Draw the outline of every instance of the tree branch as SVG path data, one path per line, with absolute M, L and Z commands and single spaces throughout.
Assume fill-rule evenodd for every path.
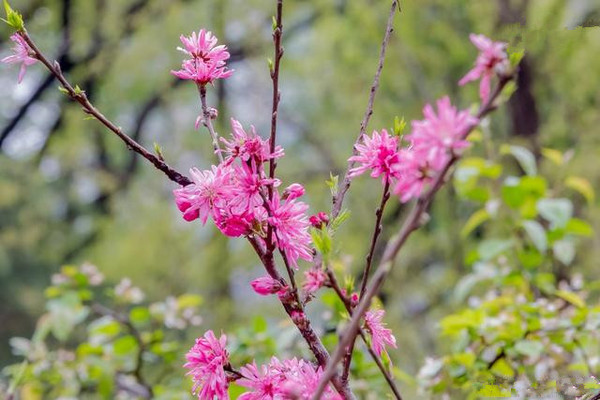
M 69 97 L 73 100 L 78 102 L 86 113 L 92 116 L 114 133 L 127 145 L 129 149 L 134 151 L 142 156 L 152 163 L 155 167 L 161 171 L 171 180 L 183 186 L 191 184 L 191 180 L 172 168 L 157 156 L 151 153 L 130 137 L 121 131 L 122 129 L 109 120 L 92 105 L 83 91 L 77 90 L 67 81 L 62 72 L 58 63 L 52 64 L 41 52 L 29 36 L 27 32 L 24 31 L 19 33 L 27 43 L 33 52 L 36 58 L 45 65 L 48 70 L 57 78 Z
M 425 222 L 425 214 L 434 196 L 446 181 L 450 169 L 460 157 L 457 155 L 453 155 L 437 176 L 427 192 L 420 197 L 409 215 L 403 224 L 396 238 L 388 243 L 381 262 L 364 296 L 356 308 L 353 317 L 344 332 L 333 355 L 322 377 L 313 399 L 318 400 L 326 387 L 327 383 L 336 372 L 336 366 L 341 360 L 345 352 L 345 348 L 354 340 L 360 328 L 360 322 L 364 314 L 368 309 L 372 299 L 378 292 L 393 266 L 394 260 L 409 236 Z M 509 76 L 503 76 L 486 103 L 482 104 L 475 118 L 479 120 L 496 108 L 494 103 L 504 87 L 513 77 Z M 477 125 L 475 124 L 466 129 L 460 136 L 465 139 Z
M 386 50 L 393 31 L 393 23 L 396 10 L 399 7 L 398 0 L 393 0 L 388 18 L 385 32 L 383 40 L 381 44 L 379 59 L 377 68 L 370 91 L 367 107 L 362 121 L 360 127 L 360 131 L 353 149 L 353 155 L 357 155 L 356 145 L 361 139 L 362 135 L 366 133 L 366 129 L 373 113 L 375 97 L 379 87 L 380 79 L 385 60 Z M 331 220 L 335 219 L 340 213 L 343 203 L 345 195 L 351 184 L 351 179 L 349 175 L 349 170 L 354 166 L 354 162 L 349 162 L 342 183 L 339 185 L 337 193 L 332 199 L 332 203 Z

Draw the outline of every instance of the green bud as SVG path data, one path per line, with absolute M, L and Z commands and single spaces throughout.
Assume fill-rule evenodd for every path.
M 403 116 L 401 120 L 397 115 L 394 120 L 394 126 L 393 130 L 395 135 L 398 136 L 402 136 L 404 130 L 406 126 L 406 122 Z
M 21 14 L 13 10 L 7 0 L 4 0 L 4 6 L 6 14 L 6 19 L 1 19 L 4 21 L 10 26 L 16 30 L 20 32 L 25 30 L 23 19 Z

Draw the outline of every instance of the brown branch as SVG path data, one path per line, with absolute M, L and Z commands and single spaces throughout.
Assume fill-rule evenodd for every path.
M 277 0 L 275 21 L 276 25 L 273 32 L 274 54 L 273 68 L 270 72 L 273 87 L 272 96 L 271 130 L 270 135 L 270 153 L 275 153 L 277 128 L 278 106 L 280 101 L 279 80 L 280 65 L 284 50 L 281 44 L 283 29 L 282 21 L 283 5 L 283 0 Z M 272 180 L 275 174 L 276 162 L 275 158 L 271 158 L 269 165 L 269 176 Z M 269 193 L 269 198 L 272 199 L 272 186 Z
M 377 68 L 370 91 L 367 107 L 362 121 L 360 127 L 360 131 L 353 149 L 353 155 L 357 155 L 356 145 L 361 139 L 362 135 L 366 133 L 367 127 L 373 112 L 375 98 L 379 87 L 380 79 L 385 60 L 386 50 L 393 31 L 393 23 L 396 10 L 399 7 L 398 0 L 393 0 L 391 6 L 389 15 L 383 40 L 381 44 L 379 59 Z M 343 203 L 345 195 L 351 184 L 351 179 L 349 175 L 350 169 L 354 166 L 354 162 L 349 161 L 342 183 L 339 185 L 337 193 L 332 197 L 332 203 L 331 220 L 335 219 L 340 213 Z
M 75 90 L 65 77 L 62 72 L 58 63 L 52 64 L 37 47 L 26 31 L 20 32 L 19 33 L 27 43 L 37 59 L 44 64 L 49 71 L 55 76 L 71 99 L 78 102 L 82 107 L 84 112 L 92 116 L 114 133 L 125 143 L 129 149 L 134 151 L 142 156 L 152 163 L 155 167 L 161 171 L 171 180 L 183 186 L 191 184 L 191 180 L 172 168 L 157 156 L 151 153 L 133 139 L 123 132 L 121 128 L 117 126 L 92 105 L 83 91 L 79 90 Z
M 411 233 L 420 227 L 426 220 L 426 212 L 434 196 L 446 181 L 449 171 L 459 158 L 455 153 L 450 159 L 437 176 L 426 193 L 420 197 L 403 224 L 397 236 L 388 243 L 381 262 L 364 296 L 356 308 L 353 317 L 344 332 L 332 357 L 330 362 L 324 372 L 313 399 L 319 399 L 331 377 L 336 373 L 336 366 L 342 359 L 346 348 L 354 339 L 358 333 L 361 319 L 369 307 L 372 299 L 378 292 L 393 266 L 394 260 Z M 509 76 L 501 76 L 498 84 L 489 99 L 480 108 L 476 116 L 479 120 L 496 108 L 494 103 L 504 87 L 513 77 Z M 465 139 L 477 125 L 469 126 L 460 136 Z
M 403 400 L 393 379 L 381 361 L 378 355 L 374 351 L 368 341 L 365 332 L 361 329 L 359 329 L 359 333 L 371 357 L 381 372 L 397 400 Z M 326 270 L 329 280 L 329 284 L 334 291 L 338 296 L 344 305 L 351 318 L 352 316 L 352 305 L 348 297 L 344 295 L 331 268 L 327 266 Z M 348 369 L 344 368 L 342 375 L 342 380 L 347 382 L 349 370 L 349 366 Z
M 214 151 L 220 163 L 223 163 L 223 158 L 219 143 L 218 136 L 214 129 L 212 122 L 213 117 L 207 105 L 206 98 L 206 84 L 197 84 L 201 101 L 202 113 L 202 123 L 207 129 L 211 137 L 213 147 Z
M 360 292 L 359 299 L 362 298 L 365 292 L 372 263 L 374 253 L 378 238 L 382 230 L 382 224 L 381 224 L 383 212 L 386 204 L 390 196 L 390 184 L 389 180 L 386 180 L 383 190 L 380 204 L 376 211 L 376 217 L 375 226 L 371 240 L 369 251 L 366 257 L 366 265 L 364 270 L 360 287 Z M 342 379 L 347 380 L 351 363 L 355 343 L 354 339 L 351 344 L 347 347 L 343 362 Z

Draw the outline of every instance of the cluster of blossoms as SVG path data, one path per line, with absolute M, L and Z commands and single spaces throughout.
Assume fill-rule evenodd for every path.
M 479 121 L 466 110 L 459 110 L 452 105 L 447 96 L 437 101 L 437 112 L 429 103 L 423 108 L 424 120 L 412 121 L 410 134 L 406 135 L 404 146 L 399 136 L 391 135 L 384 129 L 380 132 L 374 131 L 371 136 L 364 135 L 356 146 L 355 153 L 348 161 L 359 164 L 350 170 L 350 178 L 371 170 L 371 176 L 375 178 L 380 177 L 385 185 L 389 185 L 402 202 L 407 202 L 420 196 L 424 189 L 438 174 L 453 156 L 457 156 L 470 144 L 466 140 L 466 135 Z M 469 81 L 481 78 L 480 94 L 484 102 L 488 101 L 490 90 L 489 88 L 492 76 L 508 62 L 504 43 L 494 42 L 481 35 L 471 35 L 471 40 L 480 50 L 476 65 L 459 83 L 464 84 Z
M 310 225 L 306 213 L 309 205 L 298 200 L 304 193 L 304 188 L 298 184 L 292 184 L 280 194 L 277 189 L 280 184 L 280 180 L 268 178 L 263 165 L 268 161 L 283 156 L 283 150 L 278 145 L 271 154 L 268 142 L 256 134 L 254 127 L 247 133 L 238 121 L 231 119 L 232 133 L 231 140 L 221 139 L 225 146 L 225 157 L 223 162 L 204 171 L 192 167 L 191 172 L 193 184 L 174 190 L 175 200 L 186 221 L 191 221 L 199 218 L 204 225 L 210 217 L 223 234 L 232 237 L 252 235 L 265 246 L 268 230 L 272 228 L 271 243 L 283 252 L 292 266 L 297 267 L 297 260 L 301 258 L 307 260 L 312 260 L 311 240 L 308 230 Z M 268 191 L 272 191 L 271 199 L 268 198 Z
M 250 389 L 240 396 L 239 400 L 281 400 L 292 399 L 307 400 L 311 398 L 317 387 L 322 374 L 321 368 L 317 368 L 309 362 L 296 358 L 281 361 L 274 356 L 268 364 L 258 367 L 255 362 L 240 368 L 240 372 L 233 372 L 229 362 L 228 352 L 225 348 L 226 336 L 222 334 L 218 340 L 212 331 L 207 331 L 203 337 L 197 339 L 195 344 L 186 355 L 187 363 L 183 366 L 189 370 L 188 375 L 191 375 L 194 382 L 193 391 L 200 400 L 229 399 L 227 391 L 231 380 L 236 380 L 237 385 Z M 328 400 L 335 400 L 342 399 L 331 388 L 327 388 L 322 398 Z
M 211 84 L 214 80 L 230 77 L 233 71 L 228 69 L 225 65 L 230 56 L 225 45 L 217 45 L 218 39 L 209 31 L 202 29 L 198 33 L 194 32 L 188 37 L 182 35 L 180 39 L 184 47 L 178 47 L 178 49 L 191 58 L 183 60 L 181 69 L 176 71 L 171 71 L 172 74 L 181 79 L 192 80 L 201 85 Z
M 27 66 L 29 66 L 37 62 L 38 60 L 32 56 L 33 52 L 32 51 L 27 43 L 19 33 L 15 33 L 9 37 L 14 43 L 13 49 L 13 54 L 3 58 L 1 62 L 9 64 L 17 63 L 21 63 L 20 71 L 18 77 L 18 83 L 21 83 L 25 75 Z

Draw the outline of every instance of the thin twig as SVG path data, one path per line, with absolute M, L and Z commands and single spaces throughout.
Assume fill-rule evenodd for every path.
M 214 152 L 217 156 L 220 163 L 223 163 L 223 158 L 218 139 L 218 135 L 214 129 L 212 122 L 212 116 L 207 105 L 206 97 L 206 93 L 207 93 L 205 84 L 198 83 L 197 84 L 201 101 L 202 113 L 202 123 L 207 129 L 211 137 Z
M 379 357 L 374 351 L 368 341 L 365 333 L 363 329 L 359 329 L 359 333 L 371 357 L 381 372 L 397 400 L 403 400 L 393 379 L 381 361 Z M 326 272 L 329 279 L 329 283 L 331 287 L 343 303 L 350 317 L 352 317 L 352 305 L 348 297 L 344 295 L 331 268 L 327 265 Z M 345 382 L 348 378 L 349 369 L 344 368 L 342 375 L 342 380 Z
M 75 89 L 67 80 L 63 74 L 58 63 L 51 63 L 37 47 L 26 31 L 17 32 L 27 43 L 34 55 L 57 79 L 65 90 L 67 95 L 73 100 L 78 102 L 82 107 L 84 112 L 92 116 L 119 137 L 127 146 L 131 150 L 139 154 L 153 164 L 157 169 L 161 171 L 171 180 L 183 186 L 193 183 L 189 178 L 175 170 L 158 157 L 150 152 L 141 145 L 126 134 L 120 128 L 107 118 L 97 109 L 92 105 L 83 91 Z
M 361 282 L 359 300 L 364 295 L 368 279 L 372 264 L 372 262 L 377 241 L 382 230 L 381 220 L 385 206 L 390 196 L 390 184 L 389 180 L 386 180 L 382 193 L 380 204 L 376 211 L 376 218 L 375 225 L 368 254 L 366 257 L 366 263 Z M 343 380 L 347 380 L 352 359 L 353 349 L 354 351 L 355 340 L 347 347 L 343 362 L 342 377 Z
M 346 348 L 354 339 L 358 333 L 361 319 L 369 307 L 372 299 L 378 292 L 393 266 L 394 260 L 409 236 L 425 222 L 425 214 L 434 196 L 446 181 L 448 172 L 460 157 L 455 153 L 445 165 L 424 195 L 420 197 L 403 224 L 397 236 L 388 243 L 381 262 L 364 296 L 360 301 L 349 324 L 345 330 L 331 359 L 323 374 L 313 399 L 318 400 L 331 377 L 336 373 L 336 366 L 342 359 Z M 503 76 L 490 97 L 480 108 L 476 116 L 478 120 L 482 118 L 496 107 L 494 103 L 504 87 L 513 77 L 509 76 Z M 474 124 L 466 129 L 461 135 L 464 139 L 478 125 Z
M 272 96 L 271 130 L 270 135 L 270 151 L 272 155 L 275 151 L 276 143 L 278 108 L 280 100 L 279 81 L 280 62 L 284 51 L 281 43 L 283 31 L 282 19 L 283 9 L 283 0 L 277 0 L 277 6 L 275 20 L 276 25 L 273 32 L 274 54 L 273 68 L 270 72 L 273 87 Z M 269 166 L 269 176 L 272 180 L 275 174 L 276 162 L 276 158 L 271 158 Z M 269 193 L 269 198 L 272 199 L 272 187 Z
M 383 189 L 380 205 L 376 211 L 376 219 L 375 226 L 371 240 L 370 248 L 368 254 L 366 258 L 366 264 L 364 272 L 362 278 L 360 289 L 360 293 L 359 298 L 362 298 L 365 292 L 370 271 L 377 241 L 382 230 L 382 225 L 381 223 L 384 209 L 387 202 L 390 196 L 390 183 L 387 179 Z
M 375 98 L 379 87 L 380 79 L 385 60 L 386 50 L 393 31 L 393 23 L 396 10 L 399 7 L 398 0 L 393 0 L 388 18 L 385 32 L 383 40 L 381 44 L 379 59 L 377 68 L 370 91 L 367 107 L 362 121 L 360 127 L 360 131 L 353 149 L 353 155 L 356 155 L 356 145 L 361 139 L 366 132 L 367 127 L 373 112 Z M 331 219 L 333 220 L 338 216 L 341 211 L 345 195 L 351 184 L 351 179 L 349 175 L 350 169 L 354 166 L 354 162 L 349 161 L 343 180 L 340 184 L 336 193 L 332 199 L 332 206 Z

